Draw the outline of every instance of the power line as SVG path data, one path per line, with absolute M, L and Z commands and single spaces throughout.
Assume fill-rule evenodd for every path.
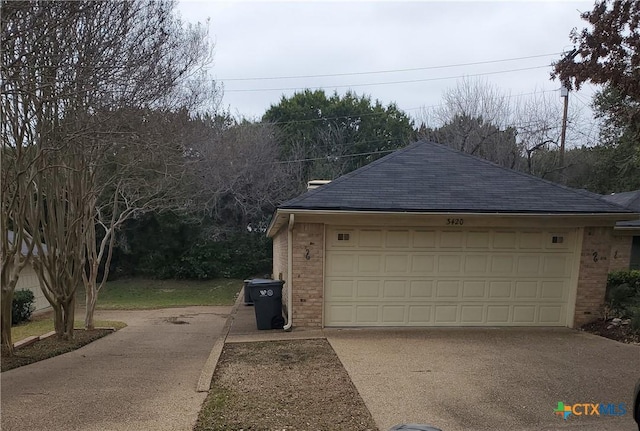
M 548 54 L 544 54 L 512 58 L 465 63 L 413 68 L 395 69 L 374 71 L 356 72 L 337 73 L 329 74 L 301 75 L 270 77 L 225 78 L 219 78 L 218 81 L 246 81 L 292 79 L 315 78 L 330 77 L 353 76 L 380 74 L 405 72 L 451 68 L 477 65 L 498 63 L 553 56 L 561 55 L 563 53 L 552 53 Z
M 281 125 L 296 124 L 300 124 L 335 120 L 351 118 L 357 118 L 382 115 L 387 115 L 388 113 L 384 111 L 380 112 L 366 113 L 329 117 L 323 117 L 307 119 L 282 121 L 276 121 L 275 124 Z M 554 92 L 559 90 L 545 90 L 541 91 L 538 91 L 508 95 L 504 96 L 507 98 L 512 98 Z M 424 106 L 403 109 L 399 108 L 397 109 L 403 112 L 424 109 L 436 108 L 444 106 L 446 105 L 443 104 Z M 259 122 L 254 124 L 260 124 Z
M 276 164 L 294 163 L 312 161 L 325 160 L 345 158 L 379 154 L 386 154 L 394 152 L 399 149 L 394 149 L 392 150 L 386 150 L 370 152 L 362 153 L 351 154 L 332 156 L 328 156 L 311 158 L 295 160 L 290 160 L 274 162 Z
M 551 67 L 549 65 L 548 65 L 530 67 L 506 70 L 473 74 L 469 74 L 453 76 L 420 79 L 410 80 L 392 81 L 372 83 L 356 84 L 337 85 L 317 86 L 311 88 L 315 90 L 331 88 L 344 88 L 361 87 L 383 85 L 389 85 L 413 83 L 434 81 L 464 78 L 516 72 L 538 69 Z M 301 90 L 306 89 L 301 87 L 287 87 L 283 88 L 272 88 L 250 89 L 225 89 L 225 93 L 232 92 L 251 92 L 274 91 L 282 91 Z

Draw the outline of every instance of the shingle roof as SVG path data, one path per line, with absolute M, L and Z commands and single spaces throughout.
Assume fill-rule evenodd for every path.
M 635 211 L 640 211 L 640 190 L 635 191 L 627 192 L 609 194 L 611 195 L 603 195 L 603 198 L 608 201 L 628 208 Z
M 640 189 L 635 191 L 618 193 L 608 195 L 604 195 L 603 198 L 608 201 L 628 208 L 636 212 L 640 212 Z M 615 226 L 626 227 L 640 227 L 640 220 L 635 220 L 633 221 L 625 221 L 617 222 Z
M 600 195 L 583 190 L 573 189 L 526 174 L 508 169 L 487 161 L 432 142 L 419 141 L 341 177 L 326 185 L 310 191 L 281 205 L 280 209 L 296 209 L 413 212 L 548 213 L 627 213 L 632 211 L 608 202 Z

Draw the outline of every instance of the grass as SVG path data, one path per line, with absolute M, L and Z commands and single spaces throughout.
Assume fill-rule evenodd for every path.
M 49 314 L 38 316 L 31 321 L 11 328 L 12 340 L 14 343 L 31 336 L 38 336 L 46 334 L 54 329 L 53 322 L 53 318 L 50 313 Z M 96 327 L 113 327 L 117 329 L 120 329 L 127 326 L 124 322 L 114 321 L 106 321 L 98 320 L 94 322 Z M 83 328 L 84 322 L 76 319 L 75 324 L 75 328 Z
M 205 281 L 129 279 L 109 282 L 99 293 L 97 309 L 139 310 L 187 306 L 212 305 L 233 305 L 243 284 L 241 280 L 221 279 Z M 103 330 L 86 331 L 76 329 L 73 341 L 58 340 L 53 337 L 38 341 L 31 345 L 16 350 L 15 356 L 7 357 L 3 349 L 1 367 L 4 371 L 32 363 L 77 349 L 112 332 Z M 46 313 L 33 318 L 29 323 L 12 327 L 12 339 L 14 343 L 30 336 L 40 336 L 53 330 L 52 313 Z M 95 320 L 95 327 L 113 327 L 119 330 L 127 325 L 123 322 Z M 76 303 L 81 306 L 85 303 L 84 290 L 80 289 L 77 293 Z M 83 328 L 84 322 L 76 319 L 75 328 Z M 76 313 L 85 314 L 79 309 Z
M 228 279 L 217 279 L 205 281 L 181 280 L 152 280 L 136 278 L 109 282 L 101 290 L 98 298 L 97 309 L 117 309 L 122 310 L 166 308 L 173 307 L 209 305 L 233 305 L 243 284 L 242 280 Z M 78 291 L 78 304 L 84 304 L 84 291 Z

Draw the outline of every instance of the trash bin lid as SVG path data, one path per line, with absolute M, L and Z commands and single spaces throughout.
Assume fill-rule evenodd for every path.
M 283 280 L 261 279 L 253 279 L 249 281 L 250 286 L 251 285 L 258 285 L 262 286 L 271 285 L 277 285 L 281 286 L 285 283 L 284 282 Z

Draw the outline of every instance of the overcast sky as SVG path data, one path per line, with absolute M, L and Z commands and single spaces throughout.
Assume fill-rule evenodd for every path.
M 420 107 L 439 105 L 443 89 L 456 86 L 456 77 L 483 74 L 485 78 L 513 96 L 523 93 L 558 90 L 559 83 L 549 80 L 550 65 L 561 53 L 572 49 L 568 34 L 573 27 L 583 28 L 585 23 L 579 16 L 580 11 L 592 10 L 593 1 L 537 2 L 429 2 L 223 2 L 182 0 L 177 7 L 183 19 L 190 22 L 210 20 L 209 30 L 215 45 L 214 62 L 210 71 L 212 76 L 224 85 L 223 106 L 233 113 L 258 119 L 271 104 L 277 103 L 283 95 L 292 95 L 296 89 L 323 87 L 328 93 L 336 90 L 342 94 L 350 88 L 358 94 L 366 94 L 386 104 L 393 102 L 412 116 L 418 113 Z M 570 100 L 574 106 L 588 104 L 593 87 L 588 87 Z M 352 75 L 294 78 L 299 76 L 353 74 Z M 381 73 L 366 73 L 392 70 L 397 72 Z M 242 80 L 248 78 L 279 78 L 289 78 Z M 407 72 L 400 69 L 421 69 Z M 493 63 L 467 65 L 481 62 Z

